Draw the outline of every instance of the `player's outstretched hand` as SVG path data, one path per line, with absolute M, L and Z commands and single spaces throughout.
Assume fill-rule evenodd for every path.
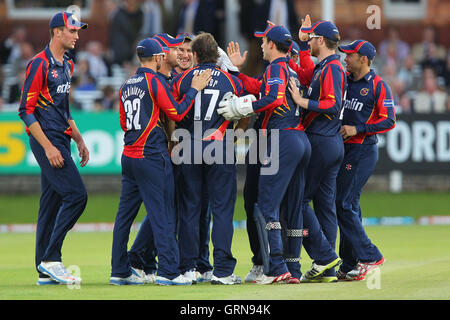
M 222 48 L 218 47 L 219 57 L 217 64 L 221 69 L 227 72 L 239 72 L 239 70 L 236 66 L 235 67 L 225 51 Z
M 309 14 L 307 14 L 305 18 L 306 19 L 301 19 L 302 24 L 300 29 L 299 32 L 299 39 L 302 41 L 307 41 L 309 40 L 309 36 L 308 33 L 302 32 L 302 29 L 305 28 L 310 28 L 311 26 L 311 20 Z
M 89 151 L 84 142 L 85 141 L 79 141 L 81 142 L 77 143 L 77 147 L 79 152 L 79 155 L 81 159 L 80 163 L 81 167 L 83 167 L 88 163 L 89 159 Z
M 245 62 L 247 57 L 248 51 L 246 51 L 241 55 L 239 46 L 238 42 L 233 42 L 231 41 L 228 46 L 227 49 L 227 53 L 229 58 L 234 66 L 235 66 L 239 69 L 242 67 Z
M 200 91 L 205 88 L 208 84 L 212 77 L 212 73 L 211 69 L 206 69 L 200 74 L 198 74 L 194 75 L 192 80 L 191 87 L 197 90 L 198 91 Z

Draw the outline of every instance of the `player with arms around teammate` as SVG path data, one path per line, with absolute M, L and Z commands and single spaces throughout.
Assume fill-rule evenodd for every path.
M 228 91 L 240 96 L 243 92 L 243 87 L 241 81 L 220 69 L 216 65 L 219 56 L 217 43 L 212 35 L 208 33 L 203 33 L 195 37 L 191 44 L 195 66 L 192 70 L 185 72 L 174 79 L 172 92 L 176 98 L 183 96 L 188 89 L 194 76 L 207 70 L 212 70 L 212 79 L 206 88 L 197 94 L 194 105 L 185 118 L 178 126 L 188 132 L 190 137 L 183 137 L 181 141 L 183 156 L 181 166 L 183 187 L 181 211 L 179 217 L 179 226 L 178 239 L 180 251 L 180 270 L 188 275 L 192 274 L 199 256 L 199 221 L 201 212 L 203 191 L 207 188 L 210 207 L 213 217 L 212 235 L 214 266 L 211 283 L 231 285 L 241 283 L 241 279 L 233 274 L 236 263 L 231 251 L 231 245 L 233 234 L 233 217 L 237 188 L 233 141 L 231 141 L 231 149 L 227 147 L 226 138 L 227 129 L 233 129 L 233 122 L 228 121 L 218 114 L 216 108 L 223 97 Z M 210 150 L 214 145 L 215 149 L 209 155 L 214 159 L 207 159 L 202 156 L 205 150 Z M 186 149 L 190 149 L 191 156 L 187 156 Z M 232 152 L 231 163 L 227 155 Z M 194 150 L 195 145 L 200 145 L 199 150 Z
M 50 21 L 50 32 L 51 40 L 48 46 L 31 60 L 27 66 L 26 77 L 22 90 L 19 112 L 20 118 L 25 122 L 29 136 L 31 149 L 41 169 L 41 195 L 36 234 L 36 243 L 35 262 L 39 274 L 38 285 L 53 284 L 72 284 L 81 280 L 70 275 L 61 262 L 61 250 L 65 236 L 74 225 L 84 210 L 87 202 L 87 194 L 84 184 L 72 158 L 70 146 L 71 138 L 76 142 L 81 160 L 81 167 L 85 166 L 89 159 L 89 152 L 69 110 L 69 91 L 74 67 L 73 63 L 65 54 L 66 50 L 73 49 L 79 37 L 78 30 L 87 28 L 87 24 L 80 22 L 76 16 L 66 12 L 61 12 L 54 15 Z
M 161 285 L 188 285 L 193 283 L 181 275 L 178 268 L 179 262 L 179 253 L 175 235 L 175 224 L 173 172 L 167 149 L 167 139 L 160 123 L 160 111 L 164 112 L 168 117 L 179 122 L 191 108 L 195 97 L 198 91 L 205 87 L 210 78 L 209 73 L 194 77 L 191 86 L 180 100 L 179 104 L 174 100 L 167 85 L 157 77 L 156 72 L 161 66 L 164 53 L 162 46 L 155 39 L 145 39 L 137 44 L 137 52 L 141 65 L 136 74 L 126 81 L 119 92 L 120 106 L 120 122 L 125 133 L 124 138 L 124 148 L 122 156 L 122 189 L 120 201 L 113 232 L 111 285 L 143 284 L 141 279 L 132 274 L 127 252 L 127 246 L 131 224 L 134 220 L 139 210 L 141 203 L 144 202 L 151 225 L 158 257 L 158 273 L 155 283 Z
M 143 220 L 140 226 L 138 233 L 132 246 L 128 253 L 132 269 L 132 273 L 141 278 L 144 283 L 153 283 L 156 278 L 157 263 L 156 260 L 156 253 L 149 215 L 147 215 Z M 169 87 L 172 78 L 171 71 L 177 65 L 178 47 L 182 42 L 182 40 L 174 38 L 167 34 L 163 33 L 152 37 L 156 40 L 164 47 L 168 49 L 164 56 L 160 69 L 157 72 L 157 77 Z M 165 114 L 161 113 L 160 115 L 167 138 L 169 139 L 175 123 L 173 120 L 169 120 Z
M 287 54 L 292 44 L 292 37 L 288 30 L 281 26 L 270 24 L 264 32 L 256 32 L 254 36 L 262 38 L 262 46 L 263 58 L 270 63 L 265 72 L 261 81 L 239 74 L 240 78 L 252 94 L 259 94 L 260 99 L 253 102 L 240 98 L 221 102 L 221 108 L 219 112 L 228 118 L 248 116 L 254 113 L 260 113 L 261 121 L 261 130 L 266 133 L 268 142 L 266 153 L 270 161 L 262 161 L 258 174 L 257 197 L 257 202 L 254 206 L 253 215 L 258 236 L 261 260 L 264 266 L 264 274 L 255 278 L 254 283 L 263 284 L 290 281 L 294 276 L 296 284 L 301 275 L 299 262 L 301 243 L 303 235 L 301 206 L 305 179 L 305 171 L 310 157 L 310 145 L 301 123 L 301 115 L 287 88 L 290 77 L 298 77 L 288 66 L 289 59 Z M 289 204 L 283 209 L 285 225 L 280 224 L 280 211 L 283 201 L 288 199 Z M 278 162 L 277 172 L 267 172 L 269 167 Z M 289 239 L 283 245 L 282 226 Z M 278 134 L 278 140 L 271 141 L 274 134 Z M 279 150 L 278 154 L 273 151 L 277 145 Z M 233 61 L 235 57 L 229 57 Z
M 344 148 L 341 136 L 339 132 L 341 124 L 339 117 L 343 102 L 343 98 L 346 86 L 346 76 L 336 51 L 340 38 L 338 28 L 330 21 L 323 20 L 317 22 L 310 27 L 303 25 L 300 31 L 300 36 L 302 40 L 302 34 L 309 34 L 309 44 L 312 56 L 316 56 L 319 61 L 314 70 L 306 97 L 301 97 L 293 81 L 290 90 L 294 97 L 295 103 L 305 110 L 303 124 L 312 148 L 311 158 L 307 171 L 303 208 L 305 227 L 309 227 L 311 219 L 315 219 L 314 214 L 319 221 L 321 228 L 334 252 L 337 233 L 337 221 L 335 204 L 336 190 L 336 179 L 344 154 Z M 310 229 L 308 238 L 304 240 L 303 245 L 310 256 L 314 260 L 312 269 L 303 275 L 302 282 L 337 282 L 334 267 L 341 262 L 339 258 L 329 261 L 320 255 L 320 246 L 315 240 L 315 235 L 319 230 Z M 312 199 L 314 206 L 314 211 L 309 204 Z
M 343 280 L 363 280 L 369 271 L 383 264 L 384 258 L 379 250 L 369 239 L 362 224 L 360 201 L 362 189 L 374 170 L 378 156 L 377 140 L 377 134 L 386 132 L 394 128 L 396 120 L 391 90 L 384 80 L 375 73 L 370 67 L 376 52 L 375 48 L 369 41 L 357 40 L 348 45 L 339 47 L 340 51 L 347 54 L 345 59 L 348 76 L 348 86 L 343 114 L 342 125 L 340 132 L 344 140 L 345 155 L 337 179 L 337 192 L 336 205 L 340 236 L 339 254 L 344 262 L 337 273 L 338 279 Z

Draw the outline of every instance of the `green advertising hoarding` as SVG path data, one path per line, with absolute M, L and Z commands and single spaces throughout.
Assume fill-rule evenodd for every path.
M 90 159 L 88 165 L 83 168 L 79 166 L 80 159 L 77 152 L 76 144 L 72 141 L 72 157 L 77 164 L 81 174 L 121 174 L 121 168 L 120 161 L 123 148 L 123 132 L 120 126 L 119 116 L 118 112 L 102 112 L 98 113 L 88 112 L 71 112 L 90 152 Z M 25 129 L 25 125 L 19 117 L 17 112 L 0 112 L 0 175 L 40 174 L 40 169 L 29 146 L 29 139 Z

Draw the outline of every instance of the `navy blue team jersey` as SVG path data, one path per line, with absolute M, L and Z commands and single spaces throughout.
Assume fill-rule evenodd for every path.
M 122 128 L 125 133 L 124 138 L 124 149 L 123 154 L 129 157 L 136 158 L 143 158 L 148 155 L 158 152 L 167 152 L 167 139 L 162 127 L 160 116 L 160 111 L 164 112 L 167 117 L 175 121 L 180 121 L 188 112 L 194 103 L 194 99 L 198 91 L 190 86 L 178 103 L 174 99 L 166 82 L 161 80 L 153 70 L 141 67 L 137 71 L 135 75 L 131 77 L 124 83 L 119 92 L 120 108 L 120 123 Z
M 217 106 L 227 92 L 231 92 L 240 97 L 244 92 L 244 88 L 242 82 L 236 77 L 222 70 L 214 64 L 208 63 L 201 63 L 193 68 L 177 75 L 172 82 L 172 93 L 175 99 L 179 99 L 189 90 L 193 76 L 207 69 L 212 69 L 212 78 L 207 86 L 196 95 L 194 105 L 181 122 L 177 124 L 178 128 L 182 128 L 188 130 L 194 139 L 211 140 L 222 140 L 225 134 L 227 129 L 233 129 L 233 123 L 227 120 L 217 113 Z M 194 135 L 194 121 L 201 121 L 202 127 L 201 137 Z M 208 129 L 208 134 L 204 134 Z
M 289 67 L 289 58 L 278 58 L 271 62 L 266 69 L 261 80 L 255 79 L 247 76 L 241 73 L 239 77 L 243 82 L 247 90 L 251 93 L 259 96 L 259 100 L 252 103 L 253 108 L 255 112 L 260 113 L 258 120 L 261 124 L 261 129 L 293 129 L 303 131 L 303 127 L 301 121 L 301 110 L 294 102 L 290 93 L 287 89 L 290 77 L 294 77 L 299 88 L 302 92 L 306 89 L 300 83 L 298 79 L 297 74 L 294 70 Z
M 345 143 L 366 144 L 373 144 L 378 142 L 377 133 L 382 133 L 391 130 L 395 125 L 396 119 L 392 94 L 390 88 L 381 77 L 372 70 L 358 81 L 354 81 L 352 74 L 348 75 L 348 85 L 346 97 L 344 104 L 343 117 L 342 124 L 356 126 L 357 131 L 357 135 L 352 137 L 345 141 Z
M 68 120 L 72 120 L 69 108 L 69 94 L 71 83 L 71 79 L 73 72 L 73 63 L 65 54 L 62 64 L 54 58 L 47 45 L 46 48 L 31 59 L 26 69 L 26 78 L 23 85 L 19 107 L 19 116 L 25 123 L 27 127 L 27 133 L 30 134 L 28 127 L 35 122 L 38 121 L 41 127 L 44 132 L 50 130 L 66 134 L 70 136 L 72 132 Z
M 303 121 L 303 125 L 306 132 L 326 136 L 333 136 L 339 133 L 341 122 L 339 117 L 343 103 L 343 98 L 347 83 L 346 76 L 342 65 L 339 60 L 339 55 L 334 54 L 327 57 L 317 64 L 314 71 L 312 80 L 309 86 L 307 95 L 306 96 L 309 100 L 308 106 Z

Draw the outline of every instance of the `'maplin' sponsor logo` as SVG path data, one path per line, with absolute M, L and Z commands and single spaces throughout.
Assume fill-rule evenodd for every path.
M 344 108 L 357 111 L 361 111 L 363 106 L 363 103 L 358 101 L 356 98 L 352 98 L 352 100 L 345 100 L 344 103 Z

